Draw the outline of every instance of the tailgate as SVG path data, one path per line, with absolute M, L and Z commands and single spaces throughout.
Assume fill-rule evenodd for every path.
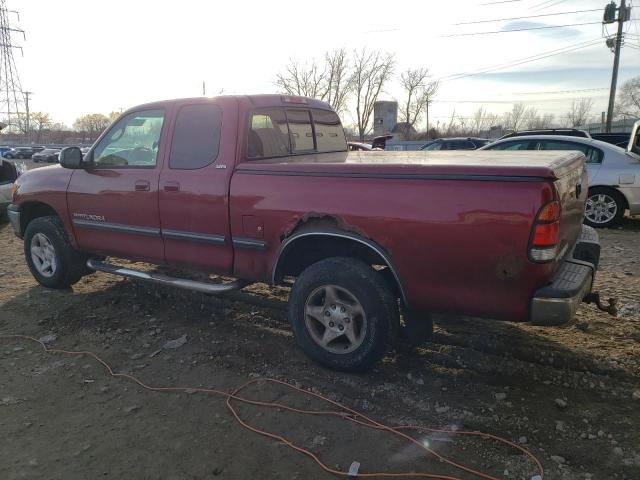
M 580 233 L 584 217 L 584 211 L 588 190 L 588 180 L 585 165 L 584 156 L 580 154 L 580 161 L 572 161 L 570 168 L 564 165 L 563 174 L 554 183 L 556 191 L 561 207 L 560 230 L 560 253 L 557 258 L 558 261 L 562 260 L 572 249 Z

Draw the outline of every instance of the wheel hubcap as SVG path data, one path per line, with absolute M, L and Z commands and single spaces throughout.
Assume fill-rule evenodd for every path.
M 599 194 L 589 197 L 586 204 L 585 215 L 590 221 L 597 224 L 601 224 L 609 222 L 616 216 L 618 208 L 617 204 L 613 198 L 606 194 Z
M 362 306 L 356 297 L 347 289 L 334 285 L 325 285 L 315 289 L 309 296 L 305 304 L 305 325 L 313 340 L 324 349 L 333 353 L 343 354 L 352 352 L 362 344 L 366 333 L 367 325 L 366 315 Z
M 45 277 L 50 277 L 55 274 L 57 265 L 55 250 L 51 242 L 45 234 L 37 233 L 32 238 L 30 248 L 31 258 L 35 267 L 39 273 Z

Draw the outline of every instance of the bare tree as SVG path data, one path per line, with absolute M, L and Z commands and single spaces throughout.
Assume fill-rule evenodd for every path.
M 275 85 L 283 92 L 292 95 L 304 96 L 326 101 L 339 113 L 345 109 L 347 100 L 351 89 L 351 74 L 346 49 L 341 49 L 325 53 L 323 63 L 318 63 L 315 59 L 308 63 L 302 64 L 292 58 L 284 73 L 279 73 L 276 77 Z
M 324 100 L 327 94 L 323 69 L 313 60 L 307 64 L 300 64 L 298 61 L 291 59 L 285 73 L 277 75 L 275 83 L 280 88 L 287 94 L 303 96 Z
M 74 129 L 82 134 L 82 140 L 84 141 L 86 135 L 89 141 L 95 140 L 103 130 L 109 126 L 110 122 L 109 118 L 102 114 L 97 113 L 95 114 L 87 114 L 76 119 L 73 125 Z
M 504 119 L 505 127 L 514 131 L 517 131 L 523 124 L 525 120 L 526 116 L 526 112 L 527 108 L 523 102 L 513 104 L 511 111 L 505 114 Z
M 384 54 L 378 51 L 369 51 L 365 48 L 359 51 L 354 51 L 353 65 L 353 69 L 351 77 L 351 82 L 356 103 L 356 117 L 359 139 L 364 142 L 364 137 L 370 127 L 370 123 L 373 112 L 374 104 L 377 100 L 385 85 L 390 79 L 393 73 L 395 64 L 395 57 L 391 54 Z
M 336 112 L 341 113 L 345 110 L 347 100 L 351 92 L 352 87 L 351 80 L 351 70 L 349 66 L 349 61 L 346 50 L 343 48 L 339 50 L 334 50 L 325 54 L 325 59 L 326 65 L 325 69 L 327 97 L 326 100 L 333 108 Z
M 622 85 L 618 94 L 616 109 L 616 115 L 625 118 L 629 117 L 632 118 L 640 118 L 640 76 L 638 76 L 625 81 Z
M 30 126 L 33 131 L 36 132 L 36 142 L 39 143 L 42 141 L 42 132 L 45 130 L 50 128 L 52 124 L 49 114 L 41 112 L 32 112 L 30 115 Z
M 430 81 L 427 67 L 418 69 L 409 69 L 402 73 L 400 77 L 401 84 L 405 92 L 406 99 L 400 112 L 400 120 L 406 123 L 406 129 L 410 130 L 421 117 L 423 112 L 428 113 L 429 104 L 433 102 L 433 97 L 436 93 L 439 85 L 437 81 Z
M 474 113 L 471 120 L 472 129 L 474 134 L 480 134 L 480 132 L 486 129 L 486 125 L 488 118 L 488 113 L 483 107 L 479 107 Z
M 573 100 L 571 107 L 566 116 L 570 127 L 582 126 L 586 124 L 591 110 L 593 106 L 593 99 L 589 98 L 582 98 L 577 100 Z

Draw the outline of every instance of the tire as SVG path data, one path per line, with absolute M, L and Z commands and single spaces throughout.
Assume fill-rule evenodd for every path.
M 298 344 L 309 357 L 323 366 L 336 370 L 351 372 L 365 371 L 384 356 L 399 327 L 399 315 L 397 301 L 390 288 L 376 271 L 361 261 L 349 258 L 333 257 L 318 262 L 310 266 L 299 275 L 292 288 L 288 308 L 288 318 Z
M 24 237 L 24 251 L 27 264 L 34 278 L 42 285 L 49 288 L 59 289 L 66 288 L 78 282 L 89 271 L 86 266 L 87 255 L 74 249 L 69 240 L 60 219 L 56 216 L 47 216 L 34 219 L 26 227 Z M 32 246 L 37 253 L 32 253 Z
M 613 189 L 605 187 L 596 187 L 589 189 L 586 208 L 585 209 L 585 218 L 584 223 L 595 228 L 609 228 L 620 224 L 624 216 L 626 205 L 624 197 L 617 191 Z

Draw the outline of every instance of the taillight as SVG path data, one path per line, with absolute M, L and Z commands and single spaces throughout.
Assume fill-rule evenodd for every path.
M 555 259 L 558 253 L 558 246 L 560 239 L 560 217 L 561 211 L 560 204 L 556 201 L 549 203 L 540 209 L 533 224 L 533 228 L 530 242 L 529 255 L 532 260 L 539 262 L 547 262 Z

